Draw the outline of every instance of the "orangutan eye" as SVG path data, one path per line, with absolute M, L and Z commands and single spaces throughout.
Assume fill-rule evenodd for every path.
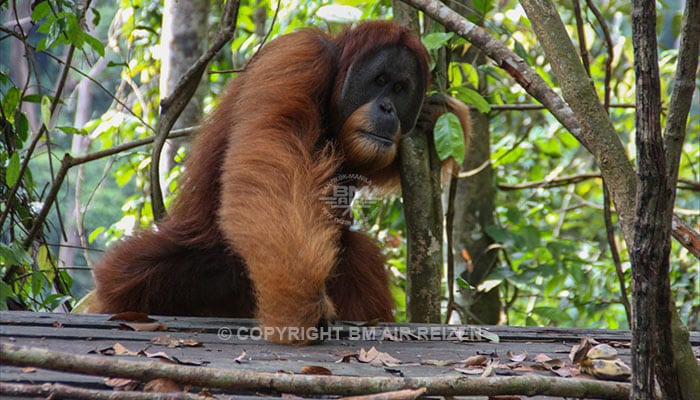
M 395 83 L 393 87 L 393 91 L 396 93 L 400 93 L 403 91 L 404 87 L 404 86 L 402 83 L 398 82 L 396 83 Z
M 380 74 L 375 78 L 375 82 L 378 86 L 382 86 L 386 85 L 387 81 L 385 76 L 383 75 L 385 74 Z

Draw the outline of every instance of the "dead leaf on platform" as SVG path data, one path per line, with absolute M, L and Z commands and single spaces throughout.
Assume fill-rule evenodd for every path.
M 535 355 L 534 360 L 535 362 L 542 363 L 552 360 L 552 358 L 543 353 L 542 353 Z
M 112 315 L 108 320 L 111 321 L 117 321 L 136 322 L 141 323 L 154 322 L 157 320 L 150 318 L 146 313 L 128 311 Z
M 135 352 L 130 350 L 121 344 L 119 343 L 115 343 L 112 347 L 114 350 L 114 355 L 118 355 L 119 356 L 123 355 L 134 356 L 138 355 L 138 352 Z
M 521 362 L 526 360 L 529 353 L 525 352 L 519 354 L 515 354 L 508 350 L 505 355 L 510 361 L 517 362 Z
M 593 360 L 584 360 L 581 364 L 581 372 L 602 380 L 627 381 L 631 375 L 631 368 L 622 361 L 618 359 L 611 360 L 601 359 L 595 359 Z
M 466 368 L 454 368 L 455 371 L 468 375 L 474 375 L 472 376 L 480 375 L 484 373 L 485 369 L 484 367 L 470 367 Z
M 245 350 L 239 355 L 239 356 L 234 359 L 234 362 L 240 364 L 246 361 L 247 361 L 247 354 Z
M 611 346 L 607 344 L 600 344 L 593 347 L 587 351 L 586 356 L 589 359 L 613 359 L 617 358 L 618 354 L 617 350 Z
M 357 358 L 359 353 L 355 352 L 341 352 L 333 355 L 337 356 L 341 356 L 341 358 L 334 362 L 337 363 L 349 363 L 352 358 L 358 359 Z
M 568 377 L 572 376 L 570 369 L 563 360 L 559 359 L 551 359 L 541 363 L 544 368 L 551 372 L 552 372 L 559 376 L 564 377 Z
M 173 392 L 181 392 L 181 389 L 177 383 L 171 380 L 162 378 L 158 378 L 150 381 L 145 385 L 143 391 L 146 392 L 172 393 Z
M 154 358 L 159 359 L 163 361 L 181 365 L 200 366 L 209 362 L 203 361 L 196 361 L 192 360 L 180 359 L 174 356 L 169 355 L 164 352 L 150 353 L 143 351 L 139 353 L 149 358 Z
M 90 354 L 95 354 L 95 353 L 107 356 L 124 355 L 133 356 L 137 356 L 140 352 L 135 352 L 128 349 L 124 346 L 117 342 L 113 345 L 109 347 L 101 349 L 92 350 L 87 353 Z
M 165 331 L 167 328 L 166 326 L 160 323 L 156 322 L 152 322 L 148 323 L 121 323 L 120 326 L 134 331 L 143 332 Z
M 37 371 L 37 368 L 31 367 L 26 367 L 21 369 L 22 373 L 33 373 Z
M 594 346 L 600 344 L 595 339 L 588 337 L 583 337 L 578 344 L 573 346 L 569 354 L 569 359 L 574 363 L 579 363 L 585 358 L 588 351 Z
M 175 338 L 168 334 L 164 335 L 158 336 L 151 339 L 151 344 L 165 346 L 170 348 L 183 347 L 200 347 L 204 344 L 193 339 L 179 339 Z
M 488 360 L 489 360 L 487 356 L 483 355 L 473 355 L 475 356 L 471 356 L 464 360 L 463 360 L 459 362 L 465 366 L 472 366 L 483 365 L 487 364 Z
M 53 327 L 56 328 L 62 328 L 64 327 L 62 323 L 58 321 L 54 321 L 52 324 Z
M 105 385 L 112 387 L 116 391 L 132 391 L 136 389 L 139 385 L 139 381 L 123 378 L 106 378 L 104 381 Z
M 328 369 L 324 367 L 312 365 L 307 365 L 309 366 L 302 366 L 301 369 L 301 373 L 305 375 L 333 375 L 331 370 Z
M 370 350 L 366 351 L 362 348 L 359 353 L 358 357 L 358 361 L 364 363 L 368 363 L 372 365 L 391 366 L 401 364 L 401 361 L 393 357 L 387 353 L 380 352 L 373 346 Z

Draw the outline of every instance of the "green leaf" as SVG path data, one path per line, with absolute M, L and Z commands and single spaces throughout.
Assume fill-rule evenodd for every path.
M 28 139 L 29 133 L 29 123 L 27 118 L 25 114 L 18 109 L 15 118 L 15 130 L 17 134 L 19 139 L 17 143 L 18 147 L 22 147 L 22 144 Z
M 31 292 L 33 296 L 38 296 L 41 292 L 42 289 L 44 285 L 44 276 L 42 272 L 40 271 L 35 271 L 32 273 L 31 282 Z
M 82 36 L 84 41 L 95 51 L 101 56 L 104 57 L 105 53 L 105 46 L 97 39 L 89 34 L 85 33 Z
M 8 309 L 6 299 L 12 296 L 13 295 L 12 291 L 12 287 L 6 283 L 4 281 L 0 280 L 0 310 L 4 311 Z
M 454 91 L 457 98 L 467 104 L 475 106 L 480 113 L 489 113 L 491 110 L 490 104 L 478 92 L 472 89 L 465 87 L 461 86 L 450 89 Z
M 51 113 L 50 109 L 51 105 L 51 101 L 48 96 L 43 96 L 41 100 L 41 115 L 43 124 L 45 125 L 47 129 L 50 127 L 51 121 Z
M 439 117 L 435 125 L 434 134 L 434 139 L 437 153 L 441 160 L 445 160 L 451 156 L 459 165 L 463 162 L 465 155 L 465 149 L 464 134 L 458 117 L 452 113 L 445 113 Z
M 435 50 L 445 46 L 454 35 L 452 32 L 445 33 L 438 32 L 429 34 L 422 38 L 423 43 L 425 47 L 429 50 Z
M 5 180 L 8 187 L 13 187 L 17 182 L 19 177 L 20 169 L 20 160 L 19 153 L 16 152 L 11 155 L 7 169 L 5 175 Z
M 88 238 L 89 242 L 90 243 L 94 243 L 94 242 L 100 234 L 101 234 L 106 231 L 106 228 L 102 226 L 99 226 L 91 232 Z
M 49 15 L 51 11 L 50 7 L 49 2 L 37 2 L 39 3 L 34 3 L 35 6 L 32 12 L 32 13 L 31 17 L 33 21 L 38 21 Z
M 87 135 L 87 131 L 83 129 L 76 128 L 71 126 L 58 126 L 55 128 L 67 134 L 80 135 L 85 136 L 83 135 Z

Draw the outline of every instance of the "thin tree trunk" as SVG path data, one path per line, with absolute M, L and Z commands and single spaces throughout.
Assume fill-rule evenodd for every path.
M 174 88 L 190 66 L 194 64 L 207 47 L 208 20 L 210 0 L 165 0 L 163 10 L 163 20 L 161 38 L 161 46 L 167 51 L 161 61 L 160 88 L 161 99 L 169 96 Z M 174 124 L 173 129 L 185 128 L 197 124 L 202 117 L 204 96 L 206 92 L 206 87 L 200 84 L 197 90 Z M 164 145 L 160 160 L 160 181 L 164 194 L 170 192 L 165 180 L 166 176 L 175 165 L 175 158 L 178 148 L 185 144 L 187 139 L 169 139 Z

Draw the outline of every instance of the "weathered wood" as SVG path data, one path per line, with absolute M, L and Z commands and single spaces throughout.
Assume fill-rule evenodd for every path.
M 297 347 L 271 344 L 245 335 L 253 332 L 257 324 L 252 320 L 205 318 L 155 317 L 167 328 L 167 332 L 137 332 L 120 329 L 120 322 L 108 321 L 108 315 L 83 315 L 17 312 L 0 312 L 0 340 L 4 343 L 34 347 L 82 355 L 112 347 L 118 342 L 133 352 L 144 350 L 149 353 L 163 352 L 180 360 L 190 360 L 208 367 L 267 372 L 301 373 L 302 367 L 312 365 L 327 368 L 336 376 L 375 377 L 393 377 L 401 374 L 407 378 L 450 376 L 460 373 L 444 361 L 460 361 L 477 354 L 487 354 L 499 359 L 502 365 L 511 362 L 505 354 L 510 351 L 515 354 L 528 353 L 524 366 L 535 366 L 534 355 L 541 354 L 568 362 L 568 351 L 583 337 L 591 337 L 603 342 L 623 344 L 618 348 L 621 359 L 628 363 L 630 359 L 629 348 L 624 346 L 631 340 L 630 331 L 493 326 L 473 327 L 475 341 L 457 341 L 453 333 L 458 329 L 468 333 L 471 327 L 421 324 L 389 324 L 373 327 L 360 327 L 344 323 L 333 327 L 339 335 L 315 346 Z M 93 389 L 107 389 L 102 378 L 71 373 L 64 373 L 41 370 L 27 371 L 0 363 L 0 381 L 18 383 L 58 383 Z M 338 363 L 346 353 L 373 348 L 389 354 L 403 363 L 387 368 L 359 362 L 355 359 L 345 363 Z M 170 348 L 150 343 L 150 339 L 167 334 L 178 339 L 191 339 L 201 343 L 200 347 Z M 496 369 L 496 376 L 524 375 L 532 372 L 544 376 L 555 376 L 549 371 L 523 371 L 508 369 Z M 488 332 L 499 337 L 500 344 L 480 338 L 478 332 Z M 384 332 L 407 339 L 401 342 L 382 340 Z M 696 348 L 700 347 L 700 332 L 691 332 L 691 342 Z M 149 360 L 144 357 L 130 356 L 114 356 L 116 358 L 140 361 Z M 245 351 L 247 358 L 240 364 L 234 360 Z M 415 334 L 423 334 L 423 340 L 416 340 Z

